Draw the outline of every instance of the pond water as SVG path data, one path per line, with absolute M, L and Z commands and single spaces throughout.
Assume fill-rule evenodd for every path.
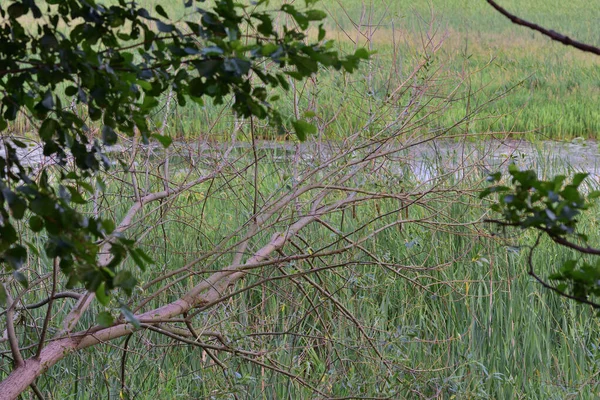
M 593 181 L 600 182 L 600 145 L 593 141 L 578 141 L 566 142 L 544 141 L 533 143 L 522 140 L 488 140 L 475 142 L 467 141 L 438 140 L 411 146 L 401 151 L 403 167 L 408 167 L 417 179 L 424 181 L 433 179 L 443 171 L 459 170 L 464 167 L 477 167 L 483 173 L 505 169 L 511 161 L 523 169 L 535 169 L 541 177 L 559 173 L 571 174 L 577 172 L 588 172 Z M 218 157 L 219 145 L 197 142 L 191 143 L 173 142 L 172 153 L 181 155 L 183 148 L 190 158 L 205 156 L 209 152 Z M 34 142 L 29 142 L 27 148 L 18 148 L 17 153 L 25 165 L 35 166 L 51 164 L 55 161 L 43 155 L 42 147 Z M 274 151 L 281 155 L 282 160 L 288 159 L 296 153 L 296 145 L 290 142 L 262 141 L 258 143 L 261 151 Z M 320 153 L 334 151 L 331 146 L 308 142 L 299 145 L 299 151 L 303 156 L 315 157 Z M 113 155 L 129 151 L 130 147 L 123 145 L 107 147 L 106 152 Z M 149 148 L 158 156 L 163 152 L 161 145 L 154 145 Z M 241 151 L 250 147 L 250 143 L 239 143 L 234 146 Z M 0 157 L 4 157 L 5 151 L 0 141 Z

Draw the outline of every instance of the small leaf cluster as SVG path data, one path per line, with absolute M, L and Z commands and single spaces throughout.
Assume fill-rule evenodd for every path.
M 594 263 L 580 262 L 580 260 L 570 259 L 562 264 L 561 268 L 556 272 L 548 276 L 548 279 L 560 282 L 555 289 L 562 293 L 568 293 L 577 299 L 586 300 L 595 297 L 600 297 L 600 261 Z
M 501 173 L 491 174 L 488 179 L 493 185 L 483 190 L 480 194 L 481 199 L 497 193 L 497 201 L 492 204 L 491 209 L 501 214 L 501 219 L 491 221 L 504 226 L 513 226 L 525 229 L 536 229 L 547 235 L 556 243 L 579 252 L 582 257 L 568 260 L 561 265 L 559 270 L 549 275 L 548 279 L 559 283 L 555 286 L 545 283 L 536 275 L 530 258 L 530 273 L 548 287 L 562 295 L 600 308 L 599 304 L 593 302 L 592 298 L 600 295 L 600 262 L 590 263 L 583 260 L 583 255 L 600 255 L 600 251 L 588 246 L 588 236 L 576 230 L 578 221 L 583 211 L 589 208 L 590 201 L 600 196 L 600 191 L 592 191 L 586 194 L 580 188 L 588 173 L 576 173 L 568 183 L 566 176 L 558 175 L 548 180 L 541 180 L 533 170 L 520 171 L 514 164 L 509 167 L 510 186 L 500 185 Z M 537 246 L 538 241 L 531 251 Z
M 498 201 L 491 206 L 492 210 L 502 214 L 503 222 L 508 225 L 518 226 L 522 228 L 536 228 L 541 229 L 552 236 L 563 236 L 575 233 L 580 239 L 587 239 L 584 234 L 575 232 L 578 217 L 582 211 L 588 209 L 588 202 L 580 190 L 580 185 L 589 174 L 583 173 L 575 174 L 571 182 L 567 184 L 565 175 L 558 175 L 547 181 L 539 179 L 535 171 L 531 170 L 520 171 L 514 164 L 509 166 L 509 172 L 512 186 L 494 185 L 483 190 L 480 194 L 480 198 L 484 198 L 494 193 L 498 195 Z M 498 183 L 502 175 L 498 172 L 489 176 L 488 181 L 492 183 Z M 588 200 L 599 196 L 600 192 L 593 192 L 588 195 Z

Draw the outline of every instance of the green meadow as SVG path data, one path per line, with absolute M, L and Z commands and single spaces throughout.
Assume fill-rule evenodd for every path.
M 311 85 L 296 88 L 296 96 L 308 103 L 319 100 L 318 117 L 325 121 L 335 116 L 345 123 L 325 130 L 329 137 L 338 138 L 362 125 L 368 118 L 368 112 L 352 103 L 353 93 L 365 93 L 373 107 L 385 106 L 395 85 L 409 78 L 415 63 L 427 62 L 431 70 L 446 70 L 446 84 L 453 85 L 462 82 L 463 86 L 439 125 L 444 125 L 465 115 L 465 110 L 485 105 L 492 98 L 498 98 L 492 105 L 486 106 L 486 112 L 495 118 L 472 122 L 467 133 L 522 132 L 530 140 L 569 140 L 577 137 L 596 138 L 600 128 L 600 70 L 597 57 L 567 48 L 525 28 L 514 26 L 482 0 L 391 1 L 323 0 L 317 4 L 330 15 L 326 23 L 329 38 L 334 39 L 342 51 L 350 51 L 359 46 L 374 51 L 372 62 L 361 71 L 367 77 L 362 82 L 356 78 L 341 81 L 338 75 L 324 70 L 318 77 L 318 91 Z M 512 0 L 502 2 L 503 6 L 522 17 L 591 44 L 600 44 L 598 25 L 600 9 L 583 0 L 575 0 L 568 2 L 533 0 L 527 2 Z M 171 133 L 177 136 L 191 137 L 207 133 L 218 134 L 229 126 L 213 126 L 210 122 L 222 109 L 190 107 L 178 110 L 181 123 L 173 125 Z M 148 7 L 161 3 L 171 15 L 180 16 L 182 11 L 174 2 L 146 1 Z M 277 105 L 290 115 L 294 115 L 294 100 L 290 94 L 289 101 Z M 441 46 L 433 53 L 432 45 Z
M 219 306 L 201 311 L 194 319 L 208 330 L 223 332 L 234 347 L 263 350 L 265 359 L 335 397 L 414 399 L 595 399 L 600 388 L 599 320 L 592 310 L 555 296 L 532 280 L 524 267 L 535 235 L 513 232 L 507 236 L 485 224 L 444 229 L 443 222 L 478 220 L 486 205 L 469 191 L 481 180 L 474 176 L 458 181 L 451 177 L 443 184 L 466 191 L 451 201 L 444 197 L 428 202 L 426 207 L 410 207 L 404 219 L 432 221 L 388 229 L 363 244 L 382 261 L 403 267 L 387 270 L 356 248 L 348 257 L 357 262 L 328 269 L 345 258 L 335 256 L 289 263 L 272 270 L 252 272 L 236 288 L 248 288 Z M 225 372 L 200 349 L 190 347 L 149 331 L 71 356 L 49 370 L 36 384 L 55 399 L 137 398 L 232 399 L 315 399 L 315 393 L 306 386 L 233 355 L 215 353 L 228 367 Z M 252 207 L 253 189 L 246 184 L 252 174 L 221 180 L 199 186 L 171 202 L 169 218 L 164 221 L 158 213 L 148 214 L 132 233 L 143 238 L 139 244 L 150 252 L 157 265 L 138 276 L 142 286 L 131 298 L 119 297 L 124 303 L 145 297 L 151 280 L 207 254 L 234 237 L 228 235 L 244 222 Z M 397 209 L 393 201 L 360 205 L 343 221 L 344 230 L 358 236 L 374 217 Z M 571 254 L 545 241 L 532 259 L 541 275 L 546 275 Z M 276 195 L 288 182 L 277 163 L 260 166 L 260 193 L 267 197 Z M 194 286 L 192 276 L 153 286 L 163 290 L 146 307 L 158 307 Z M 107 187 L 104 203 L 117 219 L 127 211 L 127 186 L 114 184 Z M 326 244 L 332 240 L 331 231 L 315 224 L 301 235 L 313 244 Z M 198 269 L 200 275 L 227 265 L 227 256 L 213 265 L 207 258 Z M 306 281 L 280 279 L 289 274 L 318 268 Z M 581 228 L 596 237 L 598 221 L 590 217 Z M 403 190 L 418 189 L 418 177 L 406 175 Z M 564 166 L 537 161 L 554 171 L 564 171 Z M 337 214 L 326 220 L 336 226 L 344 216 Z M 82 319 L 82 324 L 91 324 L 96 310 Z M 329 301 L 331 296 L 345 308 L 343 313 Z M 31 310 L 32 317 L 43 317 L 43 310 Z M 394 221 L 396 212 L 380 221 Z M 284 220 L 272 229 L 286 229 Z M 161 228 L 144 233 L 157 223 Z M 137 270 L 129 260 L 127 268 Z
M 481 108 L 485 110 L 486 118 L 474 118 L 464 133 L 473 134 L 500 132 L 520 133 L 529 140 L 570 140 L 578 137 L 595 139 L 600 129 L 600 71 L 596 57 L 567 48 L 524 28 L 514 26 L 483 1 L 475 0 L 393 1 L 323 0 L 317 4 L 330 15 L 326 23 L 329 38 L 335 40 L 340 51 L 348 52 L 362 46 L 374 52 L 370 63 L 364 65 L 358 75 L 345 77 L 330 71 L 323 71 L 310 83 L 295 86 L 290 93 L 276 93 L 287 101 L 277 101 L 277 108 L 290 119 L 307 111 L 316 112 L 316 120 L 325 126 L 319 130 L 328 137 L 338 139 L 364 125 L 369 119 L 369 109 L 387 107 L 399 110 L 410 101 L 410 93 L 394 97 L 393 90 L 407 78 L 416 89 L 427 79 L 411 75 L 416 64 L 427 64 L 429 71 L 444 71 L 444 82 L 435 83 L 458 88 L 450 105 L 439 122 L 439 126 L 445 126 Z M 600 9 L 583 0 L 574 0 L 566 4 L 556 1 L 533 0 L 525 2 L 513 0 L 501 2 L 509 11 L 573 37 L 597 45 L 599 38 L 597 22 L 600 18 Z M 174 111 L 169 119 L 168 133 L 177 138 L 212 137 L 229 137 L 232 123 L 227 104 L 216 106 L 208 102 L 203 106 L 191 103 Z M 140 3 L 149 9 L 160 3 L 172 18 L 183 18 L 185 11 L 178 1 L 147 0 Z M 29 122 L 23 117 L 12 126 L 14 131 L 23 132 L 32 131 Z M 269 128 L 261 133 L 266 138 L 277 138 Z M 273 0 L 267 7 L 273 8 L 278 2 Z M 156 121 L 159 126 L 162 119 L 161 114 Z M 282 16 L 278 22 L 287 23 Z

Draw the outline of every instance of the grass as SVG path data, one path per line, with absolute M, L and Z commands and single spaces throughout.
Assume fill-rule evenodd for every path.
M 352 82 L 351 91 L 370 93 L 373 106 L 385 105 L 390 83 L 402 82 L 410 73 L 415 62 L 421 62 L 427 54 L 422 45 L 427 30 L 439 38 L 446 37 L 442 48 L 431 61 L 431 67 L 449 70 L 448 80 L 456 82 L 467 78 L 469 86 L 462 95 L 471 94 L 469 99 L 455 102 L 440 125 L 464 115 L 466 108 L 487 102 L 490 98 L 510 91 L 486 111 L 498 118 L 492 123 L 488 120 L 473 122 L 470 127 L 472 133 L 495 131 L 529 132 L 528 138 L 535 140 L 555 139 L 567 140 L 579 137 L 595 139 L 600 131 L 600 71 L 597 66 L 597 58 L 563 46 L 526 29 L 512 24 L 483 1 L 468 1 L 460 0 L 423 2 L 401 1 L 343 1 L 323 0 L 318 5 L 329 12 L 329 37 L 336 40 L 345 52 L 359 45 L 376 51 L 372 62 L 356 76 L 363 77 L 363 83 Z M 507 9 L 533 21 L 598 46 L 600 12 L 583 0 L 571 1 L 568 6 L 557 2 L 535 0 L 524 3 L 512 0 L 501 2 Z M 297 95 L 309 102 L 315 97 L 319 100 L 318 114 L 323 121 L 335 115 L 341 105 L 350 108 L 339 117 L 348 124 L 334 127 L 326 132 L 330 137 L 338 137 L 361 126 L 369 117 L 364 109 L 352 104 L 352 95 L 341 89 L 339 77 L 324 71 L 318 78 L 318 91 L 299 86 Z M 220 127 L 212 127 L 193 117 L 199 114 L 215 114 L 216 110 L 191 107 L 177 111 L 185 123 L 173 123 L 170 130 L 173 135 L 194 136 L 198 134 L 214 134 Z M 178 14 L 173 2 L 167 2 L 172 14 Z M 294 110 L 289 106 L 283 110 L 291 116 Z M 147 1 L 149 8 L 160 1 Z M 366 76 L 371 76 L 368 86 L 365 81 Z M 287 105 L 294 104 L 289 95 Z
M 526 232 L 505 240 L 484 236 L 472 237 L 468 228 L 455 227 L 451 231 L 437 230 L 428 225 L 410 224 L 387 230 L 365 243 L 367 249 L 390 263 L 405 265 L 401 270 L 403 278 L 377 265 L 360 251 L 351 250 L 354 264 L 309 275 L 316 285 L 306 281 L 272 280 L 236 296 L 214 308 L 202 312 L 193 320 L 205 329 L 225 332 L 230 342 L 244 349 L 264 349 L 269 359 L 325 391 L 341 397 L 355 395 L 400 398 L 498 398 L 594 399 L 600 389 L 598 346 L 599 321 L 590 309 L 558 298 L 533 281 L 525 271 L 527 248 L 534 238 Z M 218 357 L 230 367 L 225 375 L 201 349 L 185 347 L 151 332 L 135 334 L 127 345 L 126 384 L 134 398 L 228 398 L 303 399 L 314 398 L 314 393 L 287 378 L 223 353 Z M 253 189 L 243 184 L 244 176 L 237 180 L 198 187 L 173 202 L 168 221 L 145 237 L 140 245 L 151 253 L 157 265 L 140 276 L 142 283 L 214 249 L 215 245 L 245 221 L 252 206 Z M 66 358 L 36 382 L 41 390 L 62 399 L 118 398 L 121 390 L 120 367 L 126 342 L 119 340 L 108 346 L 103 346 Z M 450 220 L 468 221 L 481 214 L 480 201 L 466 195 L 461 198 L 433 200 L 429 206 Z M 335 257 L 300 262 L 249 274 L 234 290 L 270 276 L 334 264 L 343 260 Z M 287 180 L 275 163 L 261 164 L 259 191 L 266 197 L 283 189 Z M 344 231 L 351 232 L 375 216 L 398 205 L 383 200 L 376 208 L 373 203 L 357 207 L 353 217 L 345 216 Z M 543 276 L 571 254 L 545 241 L 533 260 Z M 106 209 L 118 217 L 126 211 L 127 186 L 112 185 L 107 188 Z M 325 289 L 357 319 L 385 361 L 376 357 L 355 324 L 317 288 Z M 313 246 L 331 241 L 331 232 L 316 224 L 301 234 Z M 159 306 L 193 285 L 192 279 L 183 280 L 152 302 L 149 307 Z M 410 208 L 408 218 L 430 217 L 431 211 L 420 207 Z M 150 213 L 135 230 L 142 232 L 159 221 Z M 230 260 L 227 255 L 215 264 L 208 263 L 198 271 L 220 269 Z M 595 235 L 597 220 L 583 218 L 582 229 Z M 404 188 L 417 187 L 417 180 L 405 175 Z M 476 181 L 453 182 L 451 177 L 447 184 L 472 186 Z M 339 213 L 327 218 L 331 224 L 340 225 Z M 32 311 L 32 317 L 43 317 L 43 309 Z M 564 166 L 556 164 L 546 167 L 556 171 Z M 93 323 L 87 315 L 82 324 Z M 138 290 L 134 297 L 145 295 Z

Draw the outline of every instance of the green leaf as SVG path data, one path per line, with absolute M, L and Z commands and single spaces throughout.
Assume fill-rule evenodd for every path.
M 69 192 L 71 198 L 71 202 L 75 203 L 76 204 L 87 204 L 87 201 L 84 199 L 76 188 L 71 186 L 66 186 L 66 188 Z
M 115 228 L 115 224 L 113 220 L 107 219 L 103 219 L 101 223 L 104 230 L 107 235 L 111 234 L 114 230 Z
M 168 15 L 165 11 L 163 7 L 161 5 L 157 5 L 156 4 L 155 9 L 158 14 L 166 19 L 169 19 Z
M 175 29 L 173 25 L 171 24 L 166 24 L 159 20 L 157 20 L 156 22 L 155 20 L 158 29 L 160 32 L 167 33 L 173 32 Z
M 157 98 L 153 96 L 147 95 L 146 95 L 141 106 L 142 111 L 143 110 L 149 110 L 154 108 L 159 105 L 159 102 Z
M 34 232 L 39 232 L 43 229 L 44 225 L 44 221 L 41 217 L 37 216 L 33 215 L 35 216 L 30 217 L 29 221 L 29 225 L 30 229 Z
M 21 141 L 17 139 L 13 138 L 12 141 L 12 143 L 16 146 L 20 148 L 26 148 L 27 146 L 26 144 Z
M 11 211 L 11 213 L 16 220 L 18 220 L 22 219 L 27 208 L 27 203 L 22 199 L 18 196 L 13 196 L 15 197 L 11 200 L 13 201 L 8 201 L 9 207 Z
M 303 13 L 299 12 L 295 9 L 295 7 L 290 4 L 283 4 L 285 5 L 281 6 L 281 10 L 293 17 L 293 18 L 301 29 L 304 30 L 308 28 L 309 24 L 309 19 Z
M 146 91 L 150 91 L 152 88 L 152 84 L 149 82 L 142 80 L 136 80 L 136 84 Z
M 193 63 L 199 75 L 206 78 L 211 77 L 216 74 L 223 64 L 223 60 L 217 59 L 208 59 Z M 190 88 L 194 80 L 198 79 L 199 80 L 193 84 L 196 85 L 202 85 L 204 88 L 204 83 L 200 78 L 196 78 L 190 82 Z
M 114 323 L 114 319 L 110 313 L 106 311 L 103 311 L 98 314 L 96 318 L 96 322 L 102 327 L 106 328 L 112 326 Z
M 589 174 L 587 173 L 576 173 L 574 177 L 572 183 L 573 186 L 578 187 Z
M 325 19 L 327 17 L 327 13 L 321 10 L 307 10 L 306 15 L 307 19 L 311 21 L 317 21 Z
M 55 120 L 51 118 L 47 118 L 42 124 L 38 132 L 42 140 L 47 141 L 51 139 L 55 133 L 59 125 L 58 121 Z
M 366 60 L 369 59 L 370 55 L 369 51 L 364 48 L 360 48 L 355 51 L 354 56 L 355 57 L 357 58 Z
M 567 201 L 578 202 L 581 198 L 581 196 L 579 192 L 576 187 L 569 185 L 570 186 L 566 186 L 564 190 L 560 192 L 564 199 L 569 200 Z
M 137 284 L 137 281 L 130 271 L 122 270 L 117 273 L 113 280 L 114 286 L 122 288 L 128 296 L 131 296 L 133 290 Z
M 29 10 L 27 6 L 20 2 L 15 2 L 8 7 L 7 11 L 10 17 L 14 19 L 16 19 L 26 14 Z
M 55 104 L 54 101 L 51 91 L 47 91 L 44 95 L 44 98 L 40 101 L 40 105 L 44 107 L 44 108 L 48 110 L 52 110 L 53 109 Z
M 31 201 L 30 202 L 30 209 L 36 214 L 43 216 L 50 216 L 54 214 L 56 209 L 56 203 L 50 198 L 46 196 L 42 197 L 40 196 Z
M 205 85 L 201 78 L 193 78 L 189 83 L 189 94 L 192 96 L 197 97 L 201 97 L 204 95 Z
M 6 307 L 8 298 L 4 285 L 0 283 L 0 306 Z
M 27 260 L 27 251 L 22 245 L 16 245 L 4 252 L 4 260 L 9 263 L 12 269 L 17 270 L 22 267 Z
M 97 288 L 95 292 L 97 298 L 102 305 L 106 306 L 110 303 L 110 298 L 107 294 L 106 290 L 106 286 L 105 282 L 101 282 L 99 286 Z
M 5 249 L 13 243 L 18 239 L 17 233 L 13 226 L 9 223 L 4 224 L 0 226 L 0 248 Z
M 151 137 L 155 138 L 157 140 L 162 144 L 164 148 L 168 148 L 171 144 L 172 142 L 172 138 L 166 135 L 153 134 Z
M 317 128 L 313 125 L 306 121 L 302 120 L 296 120 L 298 121 L 293 121 L 292 124 L 295 130 L 296 134 L 296 135 L 300 141 L 305 141 L 308 134 L 314 134 L 317 132 Z
M 140 327 L 140 322 L 126 305 L 121 305 L 120 309 L 127 322 L 131 323 L 133 325 L 137 328 L 139 329 Z
M 130 249 L 129 253 L 132 258 L 138 267 L 144 272 L 146 268 L 146 264 L 153 264 L 154 260 L 150 257 L 141 249 L 137 248 L 132 248 L 134 249 Z
M 70 86 L 65 89 L 65 95 L 70 96 L 75 96 L 78 92 L 78 88 L 74 86 Z
M 264 56 L 269 56 L 278 50 L 280 47 L 278 44 L 274 43 L 268 43 L 261 47 L 261 54 Z
M 118 140 L 118 136 L 112 127 L 108 126 L 109 125 L 104 125 L 102 128 L 102 138 L 103 142 L 107 145 L 114 145 Z
M 588 199 L 595 199 L 599 197 L 600 197 L 600 191 L 593 191 L 588 194 Z
M 318 30 L 318 41 L 320 42 L 324 40 L 326 33 L 325 29 L 323 28 L 323 24 L 320 24 Z

